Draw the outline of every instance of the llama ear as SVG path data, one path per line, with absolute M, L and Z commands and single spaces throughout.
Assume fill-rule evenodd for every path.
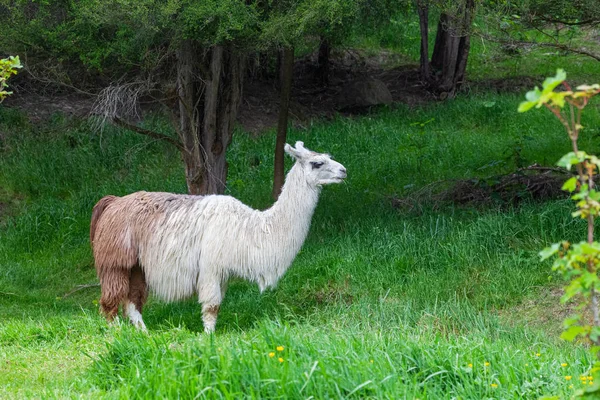
M 285 152 L 293 158 L 296 159 L 300 159 L 302 154 L 290 145 L 286 143 L 284 147 Z

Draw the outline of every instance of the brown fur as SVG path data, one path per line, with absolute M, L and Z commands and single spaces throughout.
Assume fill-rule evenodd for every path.
M 97 273 L 101 286 L 101 297 L 100 304 L 103 312 L 108 320 L 112 320 L 118 312 L 119 305 L 128 300 L 134 304 L 140 313 L 147 298 L 147 286 L 144 274 L 138 263 L 138 240 L 145 236 L 156 217 L 164 216 L 164 211 L 159 206 L 160 202 L 154 201 L 153 197 L 144 192 L 139 192 L 125 197 L 107 196 L 101 199 L 93 209 L 90 234 Z
M 148 293 L 147 286 L 144 273 L 138 264 L 131 271 L 129 285 L 129 289 L 128 300 L 135 305 L 137 310 L 141 313 L 144 305 L 147 300 Z
M 90 229 L 90 242 L 93 247 L 94 239 L 98 221 L 106 208 L 118 198 L 115 196 L 110 195 L 102 198 L 93 208 L 92 216 L 91 220 Z
M 220 308 L 220 305 L 210 305 L 206 307 L 205 307 L 203 311 L 209 314 L 211 314 L 215 316 L 217 316 Z
M 101 286 L 101 296 L 100 303 L 104 316 L 110 321 L 117 315 L 119 306 L 126 298 L 129 294 L 130 278 L 130 271 L 126 269 L 120 269 L 118 270 L 114 270 L 109 273 L 99 273 L 99 277 Z

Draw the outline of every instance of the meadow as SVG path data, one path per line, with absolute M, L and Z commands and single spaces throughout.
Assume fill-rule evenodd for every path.
M 418 188 L 442 180 L 484 177 L 513 171 L 519 163 L 553 165 L 570 147 L 560 124 L 541 111 L 521 115 L 515 111 L 524 94 L 474 90 L 451 101 L 418 106 L 395 105 L 360 117 L 339 117 L 290 131 L 288 142 L 303 140 L 308 148 L 329 153 L 346 166 L 349 175 L 345 184 L 324 188 L 305 247 L 276 289 L 260 294 L 257 287 L 241 281 L 232 281 L 220 313 L 215 336 L 204 335 L 199 305 L 193 300 L 167 305 L 151 298 L 143 316 L 150 332 L 140 333 L 126 323 L 108 325 L 98 312 L 99 293 L 89 243 L 89 221 L 92 205 L 105 194 L 123 195 L 137 190 L 186 192 L 182 163 L 176 150 L 151 139 L 110 127 L 94 133 L 89 122 L 56 115 L 44 125 L 31 124 L 18 110 L 0 109 L 0 211 L 0 398 L 395 398 L 518 399 L 554 395 L 566 398 L 586 383 L 592 361 L 584 345 L 563 342 L 559 337 L 566 306 L 559 304 L 560 282 L 547 263 L 539 262 L 538 250 L 561 239 L 582 240 L 586 225 L 571 218 L 572 203 L 565 198 L 542 203 L 527 200 L 518 206 L 498 204 L 475 207 L 421 203 L 416 209 L 395 208 L 393 198 L 408 197 Z M 258 209 L 269 207 L 274 143 L 273 131 L 255 137 L 238 130 L 230 149 L 227 193 Z M 600 81 L 597 63 L 553 54 L 543 59 L 542 53 L 519 72 L 530 76 L 553 75 L 556 67 L 572 68 L 575 80 Z M 582 123 L 587 127 L 580 147 L 598 153 L 600 109 L 591 107 Z M 167 131 L 170 125 L 157 115 L 144 121 L 152 129 Z M 489 64 L 475 55 L 473 68 Z M 485 76 L 503 76 L 495 70 Z

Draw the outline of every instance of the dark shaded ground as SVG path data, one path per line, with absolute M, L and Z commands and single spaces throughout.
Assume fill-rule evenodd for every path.
M 394 101 L 412 105 L 425 103 L 434 99 L 419 80 L 418 66 L 409 64 L 399 56 L 392 53 L 382 52 L 370 56 L 354 50 L 341 50 L 333 53 L 330 69 L 329 85 L 325 87 L 315 78 L 316 64 L 316 55 L 310 55 L 299 60 L 295 63 L 290 115 L 293 124 L 300 127 L 314 118 L 329 118 L 339 112 L 338 95 L 344 86 L 353 81 L 368 78 L 378 79 L 386 84 L 392 95 Z M 23 110 L 34 123 L 50 118 L 56 112 L 81 117 L 88 116 L 96 98 L 62 87 L 53 87 L 47 83 L 38 85 L 32 80 L 15 89 L 15 94 L 7 99 L 2 105 Z M 255 134 L 276 126 L 279 107 L 279 91 L 274 77 L 257 77 L 247 76 L 244 88 L 244 94 L 240 108 L 238 120 L 244 129 Z M 350 115 L 349 111 L 341 114 Z
M 312 54 L 295 61 L 292 94 L 290 106 L 290 120 L 296 126 L 301 127 L 313 119 L 327 119 L 337 114 L 350 115 L 367 110 L 341 110 L 338 96 L 344 87 L 351 82 L 368 78 L 374 78 L 383 82 L 388 87 L 394 102 L 417 106 L 437 99 L 421 81 L 417 65 L 397 54 L 383 51 L 375 54 L 367 54 L 357 50 L 345 49 L 332 52 L 328 86 L 323 86 L 316 77 L 316 54 Z M 34 123 L 50 118 L 56 112 L 81 117 L 88 116 L 95 100 L 94 96 L 79 93 L 71 88 L 23 79 L 14 90 L 15 94 L 7 99 L 2 105 L 23 110 Z M 243 97 L 239 112 L 238 121 L 245 130 L 257 134 L 276 126 L 279 107 L 279 93 L 275 76 L 253 76 L 250 72 L 245 81 Z M 475 91 L 522 92 L 531 88 L 539 79 L 535 77 L 520 76 L 501 79 L 476 82 L 466 82 L 463 88 L 466 92 Z
M 344 86 L 351 82 L 368 78 L 375 78 L 385 83 L 393 97 L 394 102 L 412 105 L 425 103 L 434 99 L 420 80 L 417 65 L 408 64 L 393 67 L 404 61 L 384 52 L 370 57 L 354 50 L 346 50 L 333 53 L 330 69 L 329 85 L 325 87 L 315 78 L 316 62 L 314 55 L 302 59 L 296 62 L 294 69 L 294 77 L 290 110 L 290 116 L 294 124 L 300 126 L 314 118 L 329 118 L 338 113 L 349 115 L 353 113 L 347 111 L 341 112 L 338 97 Z M 245 87 L 244 99 L 240 111 L 239 120 L 246 130 L 257 133 L 276 125 L 279 106 L 279 93 L 274 80 L 254 79 L 248 81 Z M 365 110 L 352 110 L 356 113 Z
M 392 207 L 406 211 L 412 211 L 421 212 L 423 204 L 436 209 L 449 205 L 471 207 L 507 206 L 512 207 L 518 206 L 524 201 L 537 201 L 541 202 L 559 198 L 565 198 L 569 195 L 561 189 L 566 179 L 573 175 L 563 168 L 547 167 L 535 164 L 507 174 L 459 180 L 450 180 L 435 182 L 425 186 L 407 196 L 391 198 Z

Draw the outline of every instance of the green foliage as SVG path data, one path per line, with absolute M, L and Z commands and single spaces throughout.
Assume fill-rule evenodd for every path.
M 170 60 L 182 39 L 191 39 L 205 49 L 218 44 L 230 44 L 250 52 L 288 45 L 313 45 L 320 34 L 334 40 L 347 36 L 362 11 L 363 1 L 345 0 L 291 0 L 280 2 L 225 0 L 170 0 L 166 1 L 152 0 L 95 0 L 48 2 L 39 2 L 34 5 L 24 0 L 14 2 L 0 0 L 0 11 L 3 7 L 7 10 L 6 35 L 0 38 L 0 48 L 13 51 L 27 51 L 43 60 L 56 60 L 54 69 L 64 64 L 64 74 L 70 74 L 68 66 L 78 61 L 87 69 L 101 72 L 115 79 L 127 73 L 153 72 Z
M 310 41 L 314 41 L 317 35 L 325 37 L 334 43 L 338 42 L 349 33 L 349 28 L 355 24 L 359 17 L 362 5 L 366 1 L 344 0 L 293 0 L 281 2 L 275 2 L 269 7 L 270 17 L 263 20 L 261 24 L 260 43 L 263 48 L 305 44 Z
M 542 83 L 543 90 L 540 91 L 537 85 L 534 90 L 526 93 L 526 97 L 527 101 L 521 103 L 518 109 L 519 112 L 523 112 L 527 111 L 533 107 L 540 108 L 542 105 L 547 104 L 561 108 L 564 106 L 564 98 L 567 94 L 567 92 L 554 92 L 554 89 L 566 79 L 566 74 L 564 70 L 558 69 L 555 77 L 549 77 Z
M 587 339 L 593 343 L 592 351 L 596 356 L 600 356 L 600 313 L 598 295 L 600 288 L 600 280 L 598 276 L 600 269 L 600 243 L 594 240 L 594 220 L 600 213 L 600 193 L 596 189 L 594 178 L 600 164 L 600 159 L 583 151 L 578 150 L 578 142 L 581 126 L 581 113 L 588 104 L 589 99 L 600 93 L 600 85 L 580 85 L 575 92 L 565 83 L 566 73 L 559 69 L 555 77 L 547 78 L 543 83 L 541 92 L 537 87 L 526 95 L 527 101 L 521 103 L 518 110 L 523 113 L 534 107 L 539 108 L 544 105 L 558 118 L 563 125 L 572 144 L 573 151 L 565 155 L 559 160 L 558 165 L 569 170 L 574 166 L 577 170 L 578 175 L 571 178 L 563 185 L 563 189 L 574 194 L 570 197 L 576 201 L 577 210 L 572 213 L 573 217 L 585 219 L 587 223 L 587 240 L 572 244 L 567 241 L 556 243 L 540 252 L 541 260 L 556 256 L 552 268 L 557 271 L 569 282 L 562 297 L 562 302 L 577 301 L 577 312 L 565 320 L 562 338 L 571 341 L 580 338 Z M 596 386 L 580 391 L 577 395 L 583 397 L 600 392 L 600 387 Z M 568 90 L 559 92 L 553 91 L 562 83 Z M 584 317 L 583 313 L 586 309 L 590 311 L 593 317 Z M 562 111 L 566 104 L 569 108 L 568 112 Z
M 8 86 L 7 81 L 11 76 L 17 74 L 17 69 L 22 68 L 20 61 L 18 56 L 11 56 L 5 59 L 0 59 L 0 103 L 9 95 L 13 93 L 5 90 Z

